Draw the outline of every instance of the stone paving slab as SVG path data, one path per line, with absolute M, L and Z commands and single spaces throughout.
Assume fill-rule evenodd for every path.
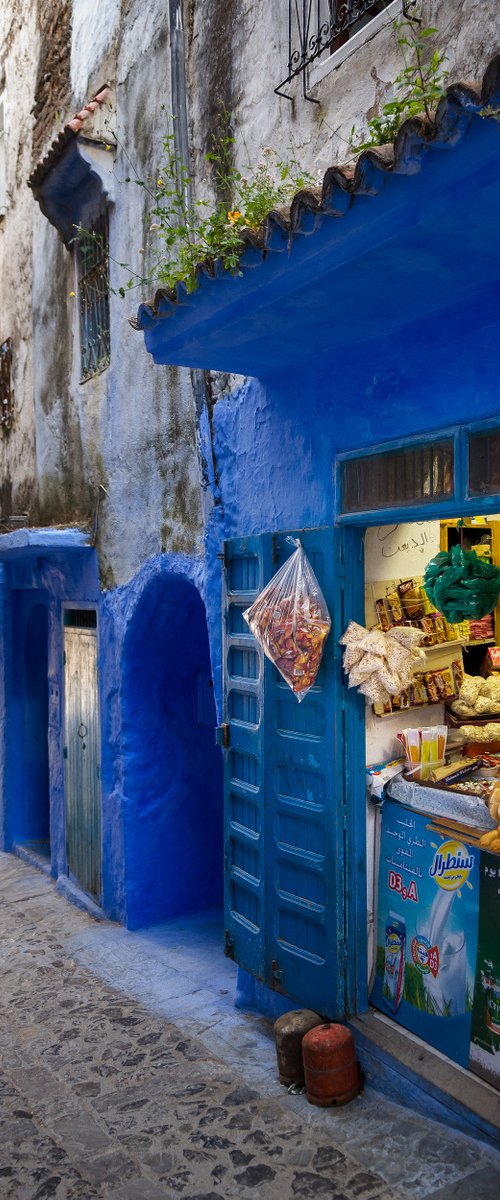
M 96 922 L 57 895 L 51 881 L 9 856 L 0 855 L 0 1197 L 4 1200 L 233 1200 L 288 1200 L 324 1197 L 328 1200 L 453 1200 L 489 1200 L 500 1195 L 500 1155 L 369 1092 L 342 1110 L 320 1110 L 308 1105 L 305 1097 L 292 1097 L 277 1083 L 271 1030 L 263 1018 L 234 1010 L 231 991 L 232 963 L 206 970 L 209 953 L 200 936 L 194 937 L 183 956 L 183 938 L 172 930 L 176 967 L 169 966 L 168 935 L 129 934 L 108 922 Z M 199 973 L 196 969 L 196 945 L 201 948 Z

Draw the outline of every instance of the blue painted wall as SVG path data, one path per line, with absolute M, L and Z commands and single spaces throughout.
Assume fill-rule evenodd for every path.
M 220 905 L 222 894 L 222 757 L 215 745 L 215 710 L 204 595 L 204 568 L 201 562 L 182 555 L 162 555 L 149 560 L 131 583 L 104 596 L 101 622 L 103 710 L 103 787 L 111 815 L 104 851 L 107 908 L 111 907 L 113 889 L 121 871 L 122 875 L 115 912 L 132 929 L 178 915 Z
M 77 605 L 93 602 L 99 608 L 99 584 L 95 552 L 89 549 L 75 554 L 67 552 L 44 558 L 39 548 L 34 554 L 6 564 L 3 569 L 2 608 L 2 657 L 5 713 L 4 736 L 1 751 L 0 771 L 3 779 L 2 847 L 9 850 L 14 842 L 24 842 L 48 836 L 50 824 L 51 848 L 51 873 L 55 877 L 66 873 L 64 803 L 62 706 L 63 686 L 63 603 L 71 602 Z
M 224 538 L 264 531 L 272 531 L 331 524 L 334 519 L 333 465 L 337 454 L 350 449 L 360 450 L 378 443 L 489 417 L 500 422 L 500 351 L 495 314 L 499 294 L 486 287 L 480 306 L 472 305 L 437 321 L 426 317 L 413 324 L 404 337 L 360 342 L 356 354 L 339 355 L 329 373 L 305 367 L 264 382 L 252 379 L 216 404 L 213 417 L 214 443 L 221 502 L 214 507 L 207 528 L 207 594 L 218 706 L 221 700 L 221 611 L 221 564 L 217 556 Z M 202 427 L 205 457 L 211 459 L 208 424 Z

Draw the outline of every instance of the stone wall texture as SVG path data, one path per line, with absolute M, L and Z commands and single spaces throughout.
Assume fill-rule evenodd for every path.
M 138 281 L 156 254 L 147 191 L 138 181 L 154 186 L 171 108 L 170 6 L 162 0 L 64 0 L 15 0 L 0 13 L 0 50 L 5 69 L 8 210 L 0 226 L 1 339 L 11 335 L 14 342 L 15 425 L 7 439 L 0 439 L 1 514 L 28 509 L 32 522 L 93 524 L 99 485 L 107 490 L 101 508 L 97 543 L 103 584 L 108 587 L 127 582 L 152 555 L 164 552 L 202 555 L 208 478 L 217 465 L 198 461 L 198 419 L 204 411 L 208 427 L 221 384 L 209 374 L 203 380 L 182 369 L 155 366 L 128 320 L 149 289 L 138 285 L 121 299 L 117 292 L 125 277 L 118 263 L 127 263 L 127 275 Z M 204 156 L 220 120 L 221 104 L 233 117 L 235 159 L 241 169 L 258 161 L 264 145 L 293 156 L 315 177 L 349 156 L 348 139 L 353 124 L 362 135 L 367 121 L 393 93 L 392 82 L 403 64 L 393 27 L 388 23 L 311 87 L 315 105 L 302 98 L 300 78 L 290 85 L 291 102 L 273 91 L 287 73 L 286 4 L 237 0 L 229 7 L 223 0 L 183 0 L 182 9 L 185 41 L 186 103 L 194 193 L 199 197 L 214 195 L 214 178 Z M 83 384 L 80 380 L 79 316 L 74 254 L 42 215 L 25 184 L 32 164 L 44 153 L 58 129 L 106 81 L 112 85 L 116 103 L 111 120 L 117 143 L 114 167 L 114 199 L 110 207 L 111 284 L 111 363 L 106 371 Z M 500 17 L 496 0 L 424 0 L 423 13 L 438 29 L 437 41 L 448 50 L 450 80 L 479 78 L 500 40 Z M 234 384 L 225 378 L 223 392 L 226 397 Z

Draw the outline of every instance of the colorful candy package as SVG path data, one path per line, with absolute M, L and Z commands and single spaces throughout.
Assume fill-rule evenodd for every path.
M 294 539 L 297 549 L 273 577 L 243 616 L 268 657 L 275 665 L 300 702 L 315 682 L 321 662 L 325 640 L 330 630 L 331 622 L 324 598 L 315 575 L 299 541 Z

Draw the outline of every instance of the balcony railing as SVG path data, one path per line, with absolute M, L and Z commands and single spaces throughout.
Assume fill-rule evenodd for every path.
M 304 99 L 313 100 L 307 93 L 307 68 L 316 59 L 325 53 L 331 54 L 342 46 L 355 33 L 380 13 L 386 9 L 391 0 L 288 0 L 288 74 L 275 90 L 278 94 L 292 99 L 284 89 L 296 76 L 301 75 Z M 407 0 L 402 6 L 405 13 L 412 7 L 412 0 Z

